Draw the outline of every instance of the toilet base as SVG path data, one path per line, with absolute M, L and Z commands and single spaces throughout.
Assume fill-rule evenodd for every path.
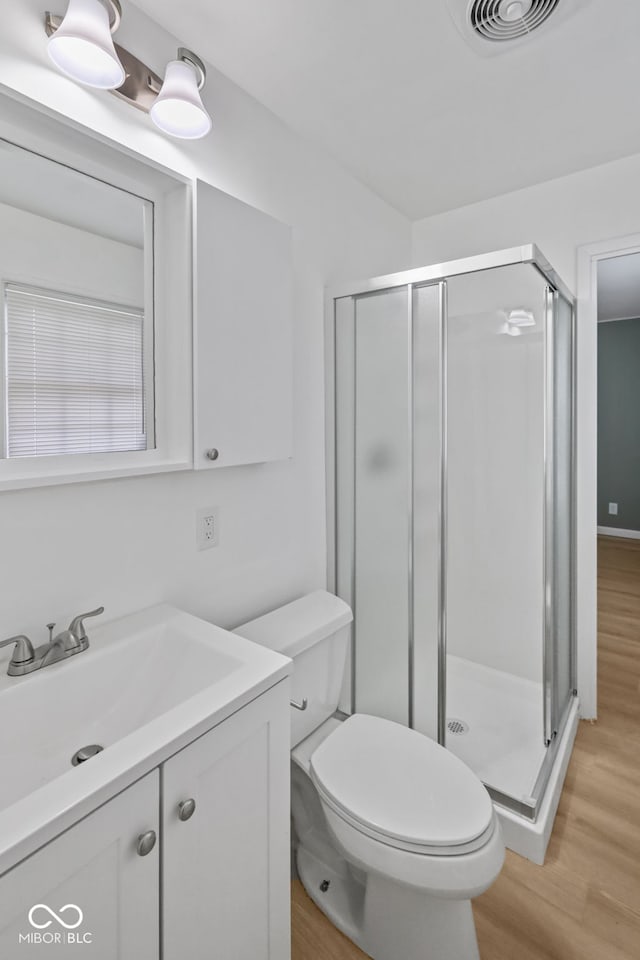
M 433 898 L 421 890 L 408 887 L 374 874 L 359 875 L 346 861 L 328 866 L 301 844 L 296 855 L 298 873 L 307 893 L 334 925 L 374 960 L 480 960 L 472 911 L 471 901 Z
M 368 878 L 361 941 L 359 945 L 375 960 L 428 960 L 480 960 L 472 909 L 470 900 L 437 899 L 418 889 L 404 886 L 371 873 Z
M 337 865 L 329 866 L 300 844 L 297 851 L 296 864 L 299 877 L 308 895 L 325 915 L 330 919 L 333 925 L 360 947 L 360 938 L 364 908 L 365 885 L 355 880 L 350 874 L 348 864 L 343 860 L 343 868 L 335 869 Z

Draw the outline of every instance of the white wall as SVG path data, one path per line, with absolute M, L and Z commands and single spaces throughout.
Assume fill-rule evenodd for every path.
M 414 223 L 412 264 L 417 266 L 532 242 L 536 243 L 570 288 L 575 291 L 577 286 L 576 248 L 581 245 L 638 232 L 640 225 L 640 154 L 631 157 L 443 213 Z
M 214 133 L 203 142 L 179 144 L 156 133 L 149 119 L 109 95 L 82 89 L 54 71 L 47 60 L 41 0 L 26 0 L 13 6 L 0 35 L 0 83 L 184 174 L 202 178 L 294 226 L 295 249 L 295 412 L 293 461 L 210 472 L 177 474 L 36 489 L 0 495 L 0 632 L 3 636 L 26 630 L 42 641 L 48 619 L 64 624 L 71 615 L 104 602 L 109 618 L 165 599 L 224 625 L 231 625 L 325 582 L 323 391 L 323 285 L 336 280 L 402 269 L 410 259 L 410 228 L 407 221 L 292 132 L 235 85 L 210 67 L 205 97 L 214 120 Z M 161 74 L 178 43 L 127 2 L 119 38 Z M 221 512 L 221 547 L 205 552 L 195 551 L 195 511 L 199 506 L 219 505 Z
M 418 266 L 534 241 L 574 292 L 577 288 L 577 251 L 580 246 L 640 232 L 640 154 L 419 221 L 413 225 L 413 264 Z M 578 683 L 583 716 L 596 715 L 595 661 L 596 641 L 596 344 L 595 323 L 586 307 L 578 306 L 578 543 Z
M 75 228 L 0 202 L 0 282 L 21 282 L 59 291 L 144 308 L 144 255 L 142 249 Z

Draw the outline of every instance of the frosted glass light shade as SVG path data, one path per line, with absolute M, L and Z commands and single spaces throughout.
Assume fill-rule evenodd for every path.
M 100 0 L 69 0 L 67 12 L 60 26 L 49 39 L 48 50 L 51 59 L 62 72 L 73 79 L 89 86 L 104 89 L 116 89 L 124 83 L 125 73 L 116 52 L 112 38 L 108 11 Z
M 162 88 L 150 111 L 153 122 L 165 133 L 183 139 L 198 139 L 207 135 L 212 128 L 212 121 L 202 102 L 198 88 L 196 69 L 189 63 L 182 60 L 175 60 L 168 63 Z

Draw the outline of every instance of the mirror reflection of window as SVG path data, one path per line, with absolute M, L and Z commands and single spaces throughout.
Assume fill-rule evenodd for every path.
M 15 284 L 5 284 L 6 361 L 4 378 L 6 413 L 5 457 L 10 457 L 130 451 L 146 449 L 143 359 L 143 310 Z
M 145 272 L 152 260 L 153 204 L 135 195 L 5 141 L 0 141 L 0 289 L 3 330 L 0 373 L 0 456 L 4 458 L 52 456 L 146 450 L 154 447 L 153 315 Z

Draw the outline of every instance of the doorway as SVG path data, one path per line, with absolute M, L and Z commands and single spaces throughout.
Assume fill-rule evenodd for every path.
M 640 252 L 599 260 L 597 267 L 598 386 L 597 522 L 599 535 L 629 540 L 640 540 L 640 373 Z
M 637 665 L 640 646 L 640 450 L 640 255 L 640 251 L 599 259 L 597 266 L 598 414 L 597 501 L 598 563 L 598 625 L 599 713 L 603 719 L 614 706 L 618 717 L 632 717 L 637 696 Z

